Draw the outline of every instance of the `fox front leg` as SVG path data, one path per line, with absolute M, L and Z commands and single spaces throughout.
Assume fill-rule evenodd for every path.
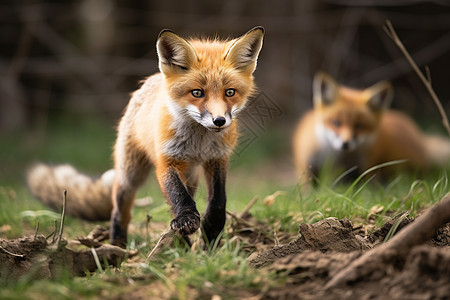
M 208 204 L 202 223 L 203 238 L 205 239 L 205 246 L 214 244 L 217 238 L 224 227 L 226 219 L 226 192 L 225 190 L 226 176 L 228 164 L 228 160 L 224 158 L 224 159 L 213 160 L 207 162 L 203 165 L 208 189 Z
M 195 202 L 186 188 L 183 182 L 182 177 L 186 168 L 185 164 L 181 163 L 168 162 L 163 165 L 158 165 L 156 171 L 158 180 L 162 191 L 171 207 L 175 217 L 170 223 L 171 229 L 183 236 L 189 235 L 195 232 L 200 226 L 200 215 L 196 207 L 196 203 Z

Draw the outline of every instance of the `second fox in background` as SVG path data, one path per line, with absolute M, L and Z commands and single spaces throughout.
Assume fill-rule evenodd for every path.
M 313 87 L 314 109 L 308 112 L 300 121 L 293 138 L 294 156 L 298 174 L 301 184 L 308 185 L 313 178 L 317 178 L 321 169 L 326 165 L 337 172 L 332 175 L 337 177 L 340 173 L 352 170 L 347 176 L 352 179 L 371 167 L 387 162 L 398 160 L 405 160 L 405 162 L 388 167 L 378 169 L 377 172 L 385 179 L 394 172 L 403 169 L 425 171 L 434 165 L 445 164 L 450 161 L 450 140 L 441 137 L 425 135 L 417 126 L 412 119 L 400 112 L 388 109 L 393 97 L 393 89 L 390 83 L 386 81 L 380 82 L 366 89 L 359 90 L 339 85 L 328 73 L 318 72 L 314 78 Z

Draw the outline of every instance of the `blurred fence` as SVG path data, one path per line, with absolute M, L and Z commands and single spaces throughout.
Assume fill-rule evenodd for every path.
M 266 30 L 264 45 L 255 76 L 261 91 L 276 103 L 285 114 L 275 121 L 282 126 L 291 126 L 305 110 L 311 107 L 311 82 L 313 74 L 320 69 L 328 71 L 342 83 L 362 87 L 384 79 L 392 80 L 397 91 L 394 106 L 416 116 L 432 117 L 437 121 L 439 116 L 427 92 L 395 46 L 381 29 L 386 19 L 390 19 L 408 49 L 420 67 L 429 66 L 434 87 L 446 110 L 450 111 L 450 1 L 384 0 L 373 1 L 363 0 L 291 0 L 265 1 L 247 0 L 209 1 L 178 0 L 158 1 L 92 0 L 76 1 L 70 0 L 50 1 L 4 1 L 0 3 L 0 133 L 20 128 L 38 127 L 53 115 L 68 111 L 85 111 L 106 119 L 117 119 L 125 107 L 131 92 L 137 88 L 139 80 L 157 71 L 155 44 L 160 29 L 169 28 L 184 36 L 216 35 L 237 37 L 256 25 L 263 25 Z

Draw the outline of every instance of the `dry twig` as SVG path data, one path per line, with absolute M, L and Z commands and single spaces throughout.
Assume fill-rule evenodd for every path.
M 147 262 L 155 260 L 155 258 L 162 250 L 164 246 L 172 244 L 174 237 L 176 233 L 173 229 L 169 228 L 169 230 L 162 235 L 157 243 L 147 257 Z
M 58 243 L 61 243 L 62 239 L 62 237 L 64 226 L 66 210 L 66 204 L 67 194 L 67 190 L 64 190 L 63 193 L 63 205 L 61 219 L 60 229 L 58 237 Z
M 411 56 L 407 50 L 398 36 L 392 24 L 389 20 L 386 20 L 386 25 L 382 27 L 386 33 L 393 41 L 403 54 L 426 88 L 433 100 L 438 109 L 442 119 L 442 122 L 448 133 L 450 136 L 450 125 L 445 111 L 431 84 L 431 76 L 428 68 L 426 68 L 427 76 L 424 75 Z
M 34 235 L 34 239 L 35 241 L 39 228 L 39 224 L 40 226 L 39 221 L 38 219 L 37 222 Z
M 254 205 L 258 200 L 259 199 L 256 195 L 247 205 L 242 211 L 239 215 L 240 218 L 243 218 Z
M 81 237 L 80 237 L 76 239 L 80 244 L 85 246 L 88 247 L 93 248 L 97 248 L 103 246 L 103 243 L 97 241 L 93 239 Z
M 230 215 L 233 218 L 238 222 L 243 224 L 247 226 L 252 228 L 256 226 L 255 225 L 238 216 L 230 211 L 226 210 L 226 214 Z
M 20 254 L 16 254 L 11 252 L 2 246 L 0 244 L 0 249 L 7 254 L 15 257 L 19 257 L 21 258 L 25 257 L 24 255 Z
M 57 222 L 58 221 L 54 220 L 54 229 L 50 234 L 46 236 L 46 240 L 47 240 L 52 237 L 52 242 L 50 243 L 54 243 L 55 242 L 55 238 L 54 237 L 56 233 L 57 229 Z

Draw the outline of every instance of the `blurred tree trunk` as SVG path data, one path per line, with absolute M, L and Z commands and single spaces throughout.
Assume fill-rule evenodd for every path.
M 85 35 L 84 38 L 85 49 L 88 55 L 104 55 L 111 52 L 112 44 L 113 46 L 114 32 L 116 31 L 114 19 L 114 15 L 115 1 L 109 0 L 84 0 L 80 8 L 80 15 L 81 23 Z
M 13 131 L 22 128 L 26 125 L 26 104 L 25 91 L 21 86 L 20 81 L 20 74 L 23 68 L 30 48 L 31 40 L 29 29 L 27 25 L 23 25 L 20 31 L 17 46 L 14 55 L 9 64 L 4 66 L 0 65 L 0 74 L 4 74 L 4 77 L 0 77 L 0 133 L 4 133 Z

